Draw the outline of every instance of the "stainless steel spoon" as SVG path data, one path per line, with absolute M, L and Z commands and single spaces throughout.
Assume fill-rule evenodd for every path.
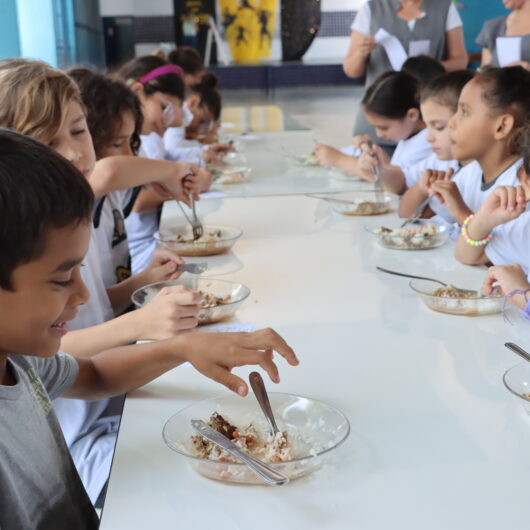
M 192 427 L 202 436 L 211 442 L 217 445 L 231 454 L 236 458 L 246 464 L 257 475 L 270 485 L 284 485 L 289 482 L 289 478 L 276 470 L 271 466 L 251 455 L 239 447 L 233 442 L 206 424 L 204 421 L 192 419 L 191 422 Z
M 439 280 L 433 278 L 415 275 L 393 271 L 376 265 L 376 269 L 382 272 L 398 276 L 410 278 L 423 280 L 432 281 L 446 287 L 450 285 Z M 463 295 L 470 294 L 475 296 L 479 296 L 481 294 L 476 290 L 474 290 L 459 288 L 453 285 L 456 290 Z
M 530 354 L 519 346 L 514 343 L 509 342 L 504 344 L 506 348 L 510 349 L 511 350 L 517 354 L 525 359 L 525 360 L 530 362 Z
M 273 437 L 280 432 L 275 421 L 270 403 L 262 377 L 258 372 L 252 372 L 249 377 L 250 384 L 264 414 L 270 425 Z

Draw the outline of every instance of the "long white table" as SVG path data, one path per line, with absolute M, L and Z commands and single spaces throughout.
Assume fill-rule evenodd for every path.
M 182 407 L 229 391 L 183 365 L 127 396 L 101 524 L 101 530 L 166 529 L 324 529 L 491 530 L 525 527 L 529 522 L 528 473 L 530 466 L 530 418 L 502 384 L 502 373 L 520 360 L 502 346 L 508 339 L 525 345 L 527 323 L 514 319 L 514 327 L 504 322 L 501 315 L 473 318 L 432 313 L 408 286 L 408 280 L 378 273 L 375 265 L 434 276 L 462 285 L 480 286 L 485 270 L 462 266 L 452 258 L 452 243 L 434 250 L 411 252 L 380 249 L 363 228 L 393 221 L 395 214 L 370 218 L 352 218 L 333 213 L 327 203 L 301 196 L 210 200 L 204 222 L 240 226 L 245 232 L 230 254 L 209 259 L 222 277 L 246 283 L 253 292 L 237 313 L 240 321 L 273 327 L 287 339 L 302 361 L 295 369 L 279 359 L 282 382 L 273 389 L 323 400 L 341 409 L 351 421 L 352 433 L 321 471 L 280 488 L 230 485 L 205 479 L 189 468 L 185 459 L 165 446 L 161 434 L 165 421 Z M 178 210 L 171 204 L 164 213 L 164 223 L 179 223 Z M 251 369 L 243 368 L 236 372 L 246 376 Z

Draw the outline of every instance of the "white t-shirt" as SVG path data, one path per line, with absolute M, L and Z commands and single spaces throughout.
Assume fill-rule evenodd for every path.
M 177 162 L 189 162 L 204 166 L 204 162 L 200 155 L 203 150 L 208 148 L 208 146 L 203 146 L 195 142 L 189 142 L 183 139 L 184 127 L 172 128 L 167 129 L 163 137 L 154 132 L 148 135 L 140 135 L 141 141 L 140 156 L 152 159 L 163 160 L 167 160 Z
M 428 169 L 443 171 L 446 171 L 452 168 L 456 173 L 460 167 L 458 161 L 454 160 L 440 160 L 433 152 L 429 157 L 409 167 L 403 168 L 407 188 L 410 188 L 416 184 L 420 179 L 424 171 Z M 446 206 L 441 203 L 436 197 L 432 197 L 428 204 L 431 209 L 438 218 L 437 220 L 442 220 L 450 223 L 454 223 L 454 219 L 449 212 Z
M 527 211 L 515 220 L 496 227 L 493 231 L 493 236 L 491 240 L 485 248 L 485 252 L 490 261 L 495 265 L 501 265 L 520 264 L 528 276 L 529 272 L 530 262 L 530 212 L 527 206 Z
M 166 158 L 166 152 L 163 141 L 162 137 L 155 132 L 153 132 L 148 135 L 140 135 L 141 143 L 141 156 L 152 159 L 165 160 Z
M 509 167 L 492 183 L 488 185 L 484 185 L 483 180 L 483 173 L 482 169 L 477 161 L 472 162 L 460 170 L 460 172 L 455 176 L 454 180 L 467 207 L 473 212 L 477 212 L 483 203 L 485 199 L 496 186 L 515 186 L 519 185 L 519 180 L 517 174 L 518 169 L 522 164 L 522 159 L 519 159 Z
M 126 190 L 116 190 L 109 193 L 102 199 L 103 203 L 99 217 L 99 224 L 97 217 L 95 220 L 98 224 L 94 229 L 96 241 L 98 245 L 100 256 L 100 265 L 104 286 L 109 287 L 131 276 L 129 247 L 126 228 L 124 220 L 124 212 L 132 201 L 135 192 L 132 188 Z
M 426 128 L 409 138 L 398 142 L 397 146 L 391 159 L 390 164 L 401 168 L 402 170 L 423 160 L 432 154 L 432 149 L 430 143 L 426 140 L 427 132 Z
M 189 141 L 185 139 L 185 127 L 171 127 L 164 132 L 163 142 L 167 159 L 174 161 L 182 161 L 195 163 L 203 166 L 204 164 L 201 154 L 202 150 L 208 149 L 208 145 L 202 145 L 194 141 Z
M 96 231 L 92 230 L 88 251 L 83 262 L 83 266 L 81 269 L 81 276 L 90 294 L 89 300 L 83 305 L 79 306 L 77 317 L 68 323 L 68 328 L 72 330 L 82 329 L 100 324 L 114 317 L 114 312 L 105 288 L 102 274 L 100 248 L 97 241 Z
M 360 7 L 352 24 L 351 29 L 367 35 L 371 34 L 370 33 L 371 13 L 369 3 L 367 2 Z M 451 4 L 449 8 L 445 28 L 447 32 L 463 25 L 462 20 L 454 4 Z M 424 11 L 418 18 L 408 22 L 411 32 L 414 28 L 416 20 L 421 19 L 427 15 Z
M 132 273 L 135 274 L 144 270 L 149 263 L 156 248 L 156 242 L 153 236 L 158 230 L 158 210 L 151 210 L 143 212 L 131 212 L 129 216 L 125 219 L 125 223 L 128 235 Z

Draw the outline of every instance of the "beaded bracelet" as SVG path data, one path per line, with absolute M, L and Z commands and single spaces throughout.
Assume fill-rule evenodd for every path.
M 487 245 L 492 239 L 492 235 L 491 233 L 483 239 L 479 240 L 475 240 L 469 237 L 468 232 L 468 225 L 471 220 L 474 216 L 474 214 L 471 214 L 463 221 L 461 229 L 461 233 L 463 236 L 467 244 L 475 247 Z

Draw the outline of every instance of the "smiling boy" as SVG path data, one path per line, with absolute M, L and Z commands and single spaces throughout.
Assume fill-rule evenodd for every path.
M 76 316 L 78 306 L 88 301 L 88 293 L 81 279 L 80 270 L 90 237 L 93 194 L 84 176 L 57 153 L 30 138 L 0 128 L 0 310 L 0 516 L 0 529 L 5 530 L 26 528 L 83 529 L 97 528 L 98 520 L 73 464 L 50 401 L 57 396 L 94 400 L 120 394 L 142 385 L 188 360 L 198 371 L 245 396 L 249 389 L 242 379 L 230 373 L 233 367 L 258 363 L 275 382 L 279 381 L 277 368 L 272 359 L 272 351 L 276 350 L 292 365 L 299 364 L 291 348 L 271 329 L 248 334 L 193 334 L 155 343 L 115 348 L 87 358 L 75 358 L 58 351 L 62 337 L 67 331 L 67 322 Z

